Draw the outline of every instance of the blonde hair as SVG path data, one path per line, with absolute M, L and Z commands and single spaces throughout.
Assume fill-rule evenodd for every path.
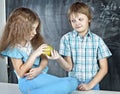
M 70 16 L 73 14 L 77 15 L 79 13 L 85 14 L 88 18 L 90 21 L 92 18 L 92 16 L 90 8 L 84 3 L 82 2 L 76 2 L 72 4 L 68 10 L 68 19 L 70 23 Z
M 0 41 L 0 52 L 4 50 L 9 46 L 15 46 L 16 43 L 20 43 L 21 41 L 25 40 L 25 37 L 29 35 L 32 29 L 32 25 L 36 22 L 38 22 L 39 23 L 37 28 L 36 31 L 37 33 L 31 41 L 31 43 L 34 49 L 35 49 L 43 43 L 44 43 L 44 41 L 41 35 L 40 34 L 40 30 L 41 22 L 37 14 L 31 10 L 27 8 L 22 7 L 17 9 L 16 9 L 12 12 L 11 13 L 7 21 L 4 29 L 3 34 Z

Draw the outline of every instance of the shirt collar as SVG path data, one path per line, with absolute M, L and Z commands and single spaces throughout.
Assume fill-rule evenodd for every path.
M 90 37 L 92 37 L 92 35 L 90 30 L 90 28 L 85 36 Z M 73 30 L 73 33 L 75 36 L 79 36 L 79 33 L 75 30 Z

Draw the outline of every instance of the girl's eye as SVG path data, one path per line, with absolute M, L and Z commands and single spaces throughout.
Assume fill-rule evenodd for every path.
M 32 27 L 32 30 L 36 30 L 36 27 Z

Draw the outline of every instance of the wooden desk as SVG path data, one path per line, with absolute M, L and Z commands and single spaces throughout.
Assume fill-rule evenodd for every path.
M 0 83 L 0 94 L 21 94 L 20 90 L 19 89 L 17 84 L 4 83 Z
M 110 91 L 100 91 L 102 90 L 96 91 L 98 90 L 94 91 L 96 90 L 93 90 L 89 91 L 75 91 L 71 94 L 120 94 L 120 92 Z

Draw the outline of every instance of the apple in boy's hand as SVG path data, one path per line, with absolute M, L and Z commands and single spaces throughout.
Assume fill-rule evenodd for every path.
M 44 54 L 48 54 L 46 55 L 51 56 L 51 50 L 52 50 L 54 49 L 50 46 L 46 47 L 44 50 Z

